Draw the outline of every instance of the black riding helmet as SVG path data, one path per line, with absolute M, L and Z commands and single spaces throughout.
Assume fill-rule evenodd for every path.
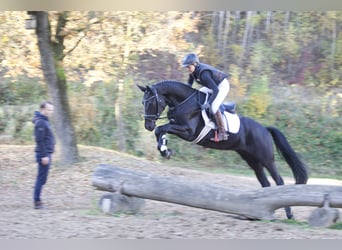
M 183 67 L 188 67 L 190 65 L 194 65 L 196 62 L 198 65 L 199 61 L 198 56 L 194 53 L 190 53 L 188 54 L 184 57 L 184 58 L 182 62 L 182 67 L 185 68 Z

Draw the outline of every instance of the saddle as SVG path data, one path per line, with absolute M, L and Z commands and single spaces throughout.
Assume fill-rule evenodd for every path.
M 221 112 L 224 122 L 225 131 L 227 132 L 231 132 L 230 128 L 229 130 L 229 120 L 231 120 L 230 122 L 235 123 L 239 129 L 240 123 L 239 118 L 237 122 L 238 117 L 235 112 L 236 110 L 236 103 L 234 102 L 225 102 L 227 103 L 222 103 L 219 108 L 220 113 Z M 210 122 L 216 125 L 214 121 L 215 121 L 214 114 L 210 114 L 212 113 L 208 111 L 210 110 L 202 110 L 202 116 L 207 126 Z M 200 91 L 206 94 L 205 100 L 204 103 L 207 103 L 209 98 L 210 92 L 206 87 L 201 87 Z M 232 131 L 236 132 L 236 127 Z M 209 121 L 205 117 L 205 116 L 209 118 Z
M 225 117 L 224 112 L 227 112 L 231 114 L 236 114 L 236 105 L 237 107 L 236 103 L 232 102 L 227 102 L 222 104 L 221 104 L 219 108 L 219 110 L 223 116 L 224 117 Z M 210 119 L 214 121 L 215 120 L 214 118 L 214 114 L 212 114 L 208 111 L 210 110 L 205 110 L 206 113 Z
M 228 103 L 230 104 L 225 104 L 220 106 L 220 112 L 222 112 L 225 131 L 233 134 L 237 134 L 239 132 L 240 128 L 240 120 L 239 116 L 235 113 L 236 104 L 234 103 Z M 216 130 L 217 128 L 215 122 L 214 124 L 214 119 L 210 118 L 211 114 L 208 110 L 202 110 L 201 113 L 204 123 L 205 124 L 203 128 L 198 136 L 193 142 L 196 143 L 200 142 L 211 130 Z
M 232 114 L 235 114 L 236 107 L 236 103 L 232 102 L 225 102 L 227 103 L 222 103 L 219 108 L 222 114 L 226 111 Z M 212 91 L 206 87 L 203 87 L 199 89 L 199 91 L 205 94 L 205 100 L 203 104 L 207 102 Z
M 236 103 L 232 102 L 229 102 L 221 104 L 219 108 L 222 114 L 223 113 L 225 112 L 223 111 L 226 111 L 232 114 L 235 114 L 236 108 Z

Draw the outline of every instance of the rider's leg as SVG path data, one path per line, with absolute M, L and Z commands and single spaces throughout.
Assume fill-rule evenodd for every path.
M 222 115 L 220 111 L 218 111 L 215 113 L 215 117 L 216 123 L 218 127 L 218 135 L 217 140 L 215 137 L 214 139 L 215 141 L 219 141 L 226 140 L 228 139 L 228 135 L 225 130 L 223 120 Z
M 220 106 L 224 101 L 228 94 L 230 89 L 230 85 L 227 79 L 224 79 L 218 86 L 219 91 L 216 97 L 212 103 L 211 109 L 213 114 L 215 114 L 219 108 Z
M 214 113 L 216 123 L 219 131 L 218 134 L 218 138 L 216 139 L 214 138 L 215 141 L 227 140 L 228 139 L 228 135 L 225 130 L 222 115 L 219 109 L 220 105 L 222 104 L 230 89 L 230 85 L 227 79 L 225 79 L 218 85 L 219 91 L 219 92 L 217 96 L 213 102 L 211 108 L 213 115 Z

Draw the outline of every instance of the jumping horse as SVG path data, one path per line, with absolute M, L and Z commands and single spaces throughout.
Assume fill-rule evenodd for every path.
M 166 80 L 145 87 L 137 85 L 144 93 L 143 100 L 144 110 L 145 128 L 150 131 L 155 130 L 155 134 L 158 145 L 157 147 L 163 157 L 169 158 L 174 154 L 173 150 L 168 148 L 166 134 L 173 134 L 186 141 L 193 142 L 204 147 L 222 150 L 232 150 L 238 153 L 254 171 L 256 176 L 262 187 L 269 187 L 270 183 L 267 178 L 264 169 L 265 167 L 277 185 L 284 185 L 283 179 L 278 172 L 274 159 L 274 152 L 273 141 L 278 152 L 285 160 L 290 167 L 294 176 L 296 184 L 307 184 L 308 175 L 306 167 L 289 144 L 284 134 L 274 127 L 265 127 L 251 118 L 236 115 L 239 120 L 239 129 L 233 133 L 229 132 L 228 140 L 216 142 L 211 139 L 215 136 L 215 128 L 208 126 L 207 116 L 205 111 L 201 110 L 201 105 L 208 99 L 208 94 L 199 90 L 193 88 L 186 84 L 179 82 L 170 80 Z M 169 108 L 167 113 L 168 123 L 160 126 L 156 127 L 156 123 L 167 106 Z M 294 218 L 290 207 L 285 207 L 286 214 L 288 219 Z M 223 105 L 221 109 L 223 111 L 229 109 Z M 230 112 L 224 111 L 225 116 Z

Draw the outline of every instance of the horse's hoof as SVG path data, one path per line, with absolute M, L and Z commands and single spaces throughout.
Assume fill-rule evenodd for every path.
M 287 219 L 292 220 L 296 219 L 295 218 L 293 214 L 292 213 L 287 215 Z
M 169 159 L 171 156 L 169 150 L 163 150 L 165 151 L 160 151 L 161 155 L 165 158 Z
M 175 152 L 172 150 L 168 149 L 166 154 L 166 158 L 169 159 L 171 158 L 171 156 L 175 155 Z

